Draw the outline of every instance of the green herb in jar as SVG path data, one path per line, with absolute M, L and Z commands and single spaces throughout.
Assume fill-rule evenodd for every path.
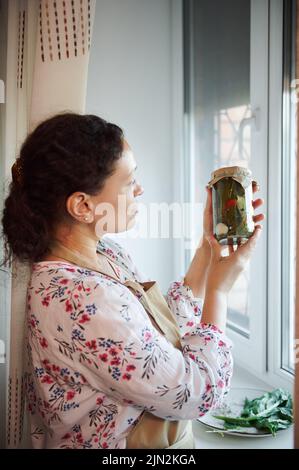
M 208 185 L 212 188 L 213 222 L 213 231 L 216 238 L 221 244 L 242 244 L 253 234 L 254 230 L 252 198 L 252 184 L 251 171 L 245 168 L 236 166 L 220 168 L 212 173 L 212 178 Z

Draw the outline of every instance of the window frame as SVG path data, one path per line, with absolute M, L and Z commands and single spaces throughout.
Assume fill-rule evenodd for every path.
M 290 227 L 293 237 L 295 234 L 295 227 L 290 208 L 294 209 L 296 198 L 295 185 L 293 189 L 295 193 L 291 194 L 289 188 L 293 186 L 292 175 L 296 174 L 296 167 L 293 157 L 296 153 L 296 135 L 297 131 L 296 118 L 294 123 L 292 120 L 292 83 L 296 78 L 296 72 L 295 68 L 296 60 L 296 31 L 296 2 L 293 0 L 286 0 L 284 3 L 283 20 L 283 28 L 290 24 L 287 31 L 283 31 L 283 61 L 282 72 L 283 80 L 282 85 L 283 89 L 282 108 L 282 147 L 281 151 L 282 167 L 282 213 L 284 217 L 282 221 L 281 232 L 282 230 L 282 297 L 281 318 L 282 336 L 281 369 L 294 375 L 294 368 L 291 367 L 290 346 L 290 308 L 295 308 L 295 301 L 291 307 L 292 300 L 290 295 L 294 288 L 295 279 L 291 277 L 290 266 L 288 259 L 291 259 L 292 253 L 290 243 L 291 234 L 284 235 L 283 227 Z M 296 114 L 296 106 L 294 103 L 294 110 Z M 294 244 L 293 248 L 295 249 L 295 240 L 293 240 Z M 295 274 L 295 269 L 293 269 L 293 277 Z M 293 282 L 292 289 L 290 283 Z
M 282 96 L 283 86 L 283 37 L 284 7 L 288 1 L 275 0 L 275 8 L 270 8 L 270 34 L 269 89 L 269 155 L 271 155 L 272 167 L 269 166 L 269 208 L 268 225 L 270 234 L 268 248 L 268 271 L 271 275 L 268 280 L 268 374 L 273 383 L 291 390 L 294 382 L 294 374 L 283 366 L 283 339 L 285 323 L 285 315 L 286 309 L 283 296 L 283 285 L 285 288 L 285 267 L 283 263 L 283 221 L 282 213 L 285 208 L 284 191 L 287 183 L 283 170 L 287 170 L 283 161 L 284 144 L 283 139 L 283 114 L 285 110 Z M 279 253 L 278 263 L 276 263 L 277 253 Z M 279 209 L 277 218 L 277 206 Z
M 251 320 L 255 325 L 254 329 L 258 334 L 254 341 L 250 341 L 236 332 L 230 330 L 229 334 L 235 345 L 235 362 L 271 386 L 276 387 L 284 387 L 291 391 L 293 387 L 294 376 L 281 367 L 281 339 L 282 335 L 281 312 L 281 233 L 277 228 L 277 224 L 281 227 L 281 149 L 282 110 L 281 106 L 282 76 L 283 0 L 265 0 L 263 15 L 267 15 L 268 24 L 267 47 L 267 54 L 261 52 L 260 61 L 266 60 L 267 66 L 266 88 L 259 90 L 264 96 L 257 98 L 257 102 L 261 107 L 261 101 L 266 112 L 260 115 L 266 119 L 266 138 L 264 144 L 264 148 L 267 155 L 267 192 L 265 204 L 263 210 L 266 214 L 263 233 L 267 255 L 267 261 L 265 305 L 266 314 L 259 326 L 261 331 L 257 330 L 259 319 L 257 313 Z M 173 38 L 173 49 L 175 53 L 173 60 L 176 65 L 172 71 L 180 77 L 173 80 L 174 114 L 181 113 L 180 118 L 174 118 L 174 148 L 178 148 L 174 168 L 174 196 L 177 201 L 193 201 L 188 176 L 192 170 L 192 154 L 187 164 L 185 156 L 190 154 L 190 134 L 192 126 L 186 98 L 189 92 L 188 88 L 189 84 L 184 82 L 186 67 L 190 67 L 190 51 L 186 51 L 186 47 L 184 39 L 186 20 L 184 13 L 184 0 L 173 0 L 172 5 L 174 31 Z M 179 256 L 175 258 L 175 271 L 181 275 L 187 270 L 190 260 L 185 254 L 186 239 L 174 242 L 174 248 Z M 184 33 L 178 33 L 179 25 Z M 181 60 L 177 60 L 177 50 Z M 269 158 L 271 154 L 271 165 L 269 165 Z M 277 246 L 279 250 L 279 255 L 277 259 Z M 250 0 L 256 4 L 258 0 Z M 277 217 L 277 207 L 279 207 L 279 213 Z

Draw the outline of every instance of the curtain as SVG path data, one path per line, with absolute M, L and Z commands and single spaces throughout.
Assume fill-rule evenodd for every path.
M 296 224 L 297 224 L 296 231 L 297 236 L 296 253 L 297 253 L 296 260 L 296 288 L 295 290 L 296 294 L 295 317 L 295 345 L 296 349 L 295 364 L 295 392 L 294 396 L 295 410 L 295 438 L 294 447 L 299 449 L 299 350 L 298 352 L 299 344 L 297 343 L 299 340 L 299 259 L 298 255 L 299 251 L 299 166 L 298 161 L 299 139 L 299 100 L 297 103 L 297 206 L 296 213 L 297 211 Z M 299 78 L 299 0 L 297 0 L 296 5 L 296 77 Z
M 295 324 L 295 348 L 299 337 L 299 267 L 299 260 L 298 256 L 299 250 L 299 167 L 298 160 L 299 138 L 299 100 L 297 103 L 297 218 L 297 229 L 296 264 L 296 289 Z M 295 449 L 299 449 L 299 354 L 296 354 L 295 359 L 295 428 Z M 299 78 L 299 0 L 297 0 L 296 9 L 296 16 L 297 14 L 296 23 L 296 77 Z
M 7 91 L 5 138 L 6 180 L 10 181 L 10 169 L 18 153 L 21 144 L 28 132 L 32 131 L 38 123 L 56 113 L 66 111 L 85 112 L 85 103 L 88 68 L 96 0 L 8 0 L 8 9 Z M 27 284 L 30 276 L 30 264 L 14 262 L 11 271 L 10 339 L 7 407 L 7 448 L 31 448 L 30 423 L 24 396 L 24 375 L 26 366 L 24 344 Z

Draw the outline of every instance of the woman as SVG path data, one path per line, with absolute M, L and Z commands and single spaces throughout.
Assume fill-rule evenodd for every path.
M 172 282 L 165 297 L 180 336 L 181 350 L 173 345 L 153 321 L 138 297 L 123 284 L 129 279 L 142 283 L 145 279 L 127 252 L 119 244 L 104 236 L 108 232 L 120 232 L 128 229 L 135 221 L 135 199 L 144 191 L 134 177 L 136 162 L 120 128 L 96 116 L 68 113 L 55 116 L 41 123 L 27 138 L 22 146 L 19 158 L 13 169 L 13 176 L 2 219 L 6 250 L 6 264 L 14 257 L 33 264 L 27 299 L 29 371 L 27 378 L 26 391 L 31 418 L 33 447 L 54 448 L 125 448 L 129 434 L 135 427 L 144 411 L 169 422 L 198 419 L 210 409 L 220 404 L 229 389 L 233 363 L 230 340 L 225 335 L 227 295 L 253 252 L 262 226 L 257 225 L 254 234 L 246 244 L 222 258 L 222 248 L 212 235 L 212 217 L 211 194 L 207 188 L 207 200 L 204 216 L 204 235 L 184 279 Z M 252 203 L 255 208 L 263 203 L 259 198 Z M 132 210 L 124 211 L 120 198 Z M 255 221 L 263 220 L 263 213 L 253 217 Z

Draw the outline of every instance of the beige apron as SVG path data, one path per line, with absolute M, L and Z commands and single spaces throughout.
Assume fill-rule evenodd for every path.
M 177 348 L 182 350 L 180 339 L 180 332 L 174 316 L 169 307 L 156 281 L 138 282 L 132 279 L 121 282 L 118 274 L 113 264 L 116 264 L 121 270 L 125 271 L 123 267 L 113 259 L 106 254 L 98 253 L 99 257 L 98 262 L 96 265 L 85 258 L 78 252 L 69 249 L 58 242 L 52 245 L 51 254 L 64 259 L 78 266 L 83 267 L 105 274 L 130 289 L 134 295 L 141 294 L 141 297 L 137 297 L 148 314 L 153 326 L 162 334 Z M 180 420 L 170 421 L 156 416 L 146 411 L 143 411 L 137 424 L 129 433 L 126 438 L 127 442 L 126 448 L 131 449 L 161 449 L 165 448 L 172 449 L 191 449 L 195 448 L 192 426 L 192 420 Z

